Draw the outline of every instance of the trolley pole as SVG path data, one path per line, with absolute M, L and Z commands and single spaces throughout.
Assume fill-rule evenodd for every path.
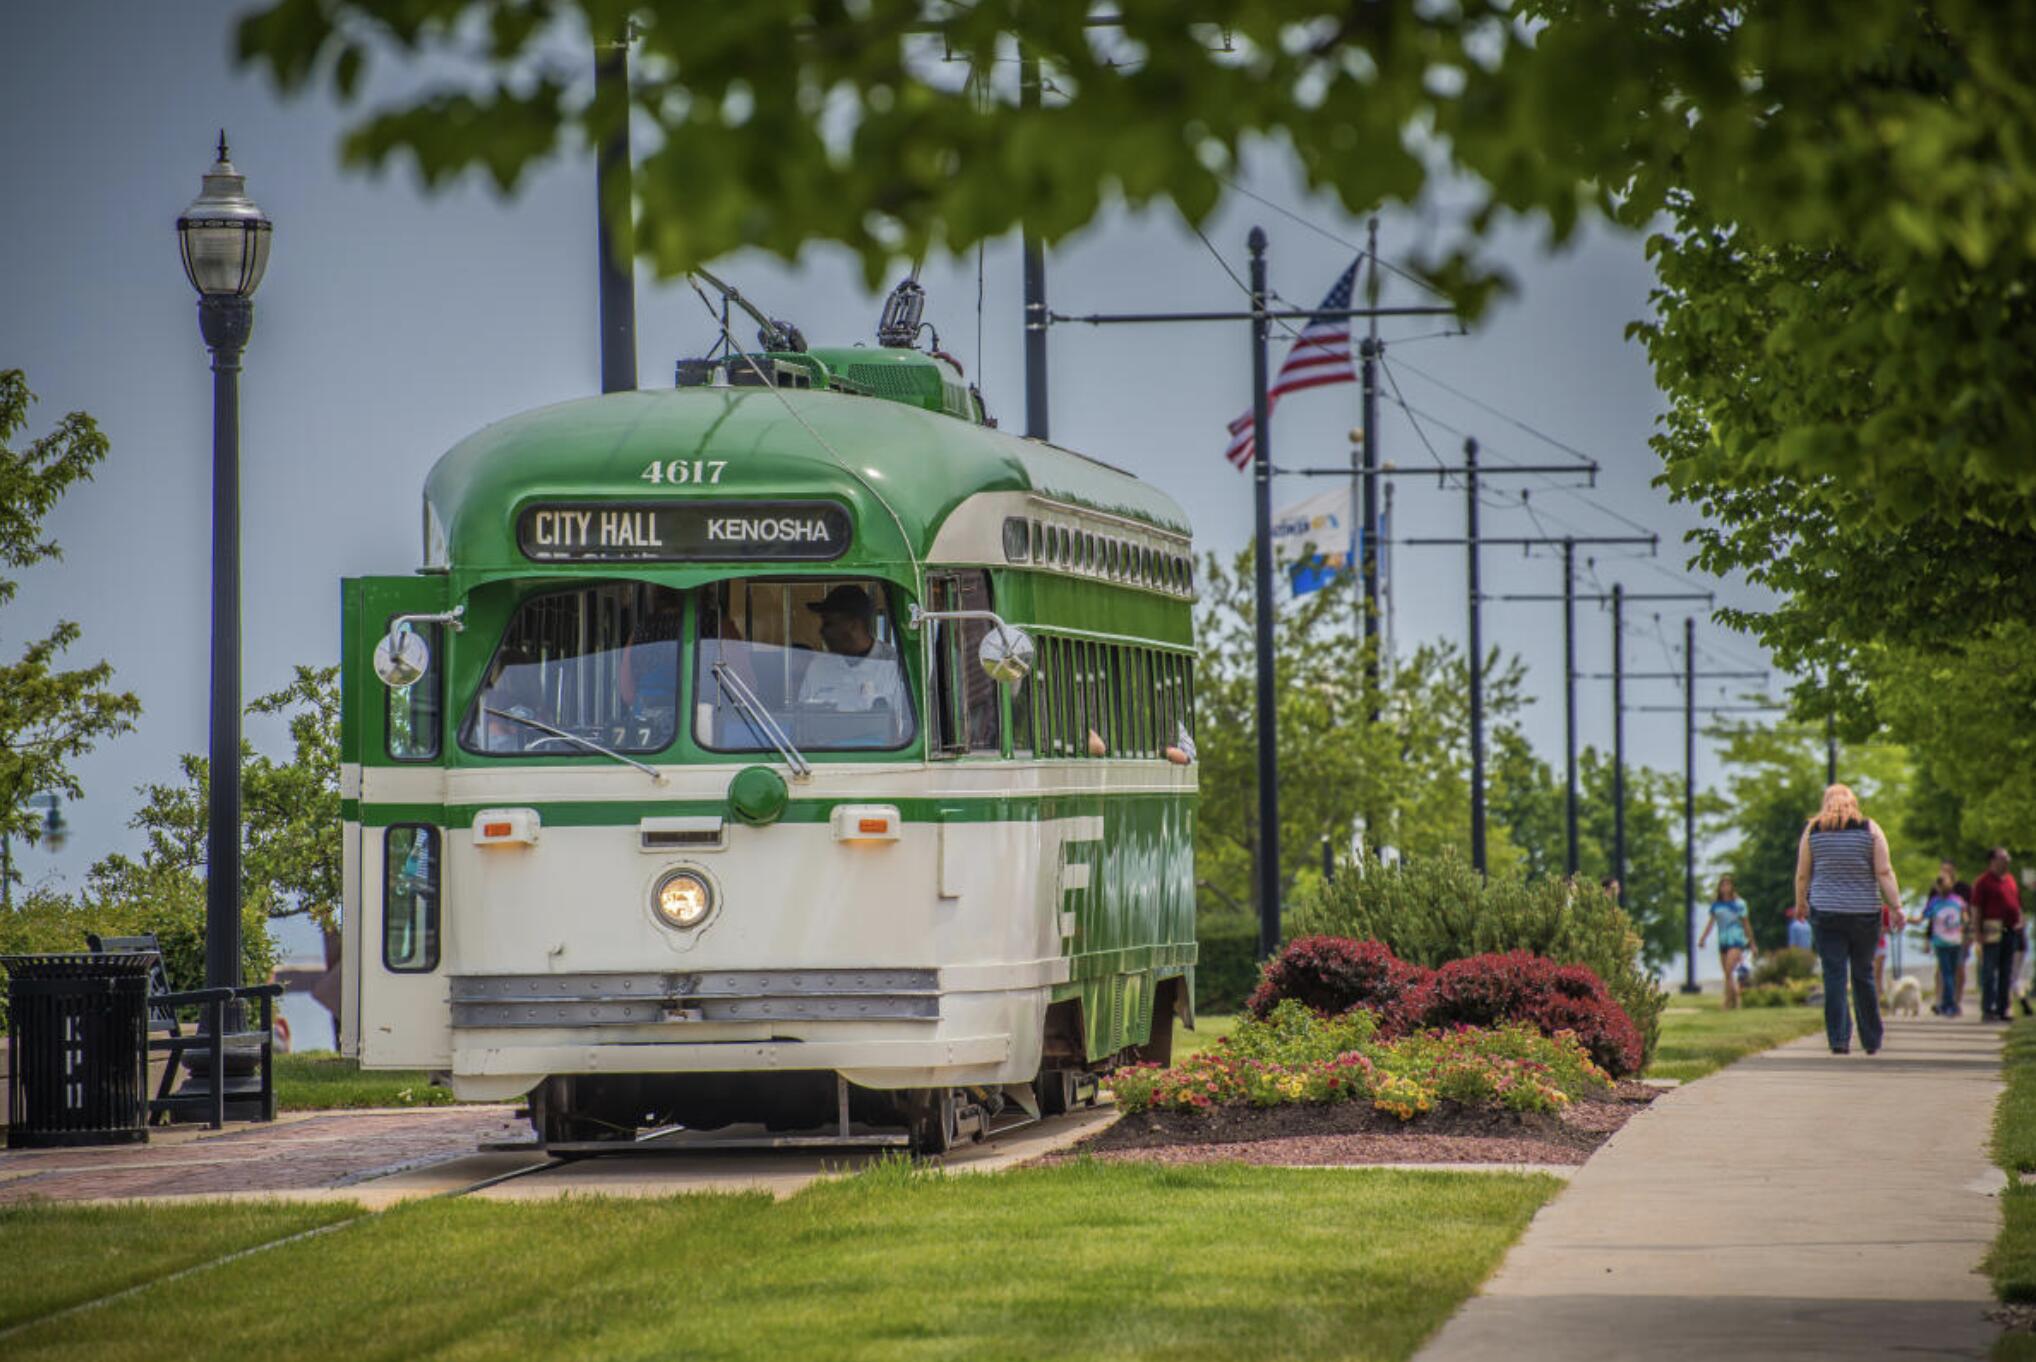
M 603 394 L 637 389 L 637 353 L 633 266 L 635 246 L 633 215 L 633 174 L 629 125 L 628 31 L 625 20 L 623 33 L 610 41 L 597 43 L 595 58 L 595 103 L 606 106 L 616 122 L 597 152 L 597 238 L 602 386 Z
M 1042 244 L 1027 223 L 1022 229 L 1024 354 L 1026 405 L 1026 436 L 1041 440 L 1048 440 L 1047 335 L 1048 318 L 1045 294 L 1045 269 Z M 1039 58 L 1020 48 L 1020 109 L 1034 110 L 1041 106 Z
M 1268 343 L 1266 234 L 1256 225 L 1249 234 L 1254 428 L 1255 558 L 1256 708 L 1257 718 L 1259 959 L 1269 959 L 1278 948 L 1281 930 L 1274 623 L 1270 409 L 1268 390 Z
M 1466 506 L 1466 542 L 1468 587 L 1469 715 L 1471 746 L 1471 855 L 1473 867 L 1480 875 L 1486 871 L 1486 822 L 1480 566 L 1480 541 L 1478 510 L 1477 442 L 1474 438 L 1465 440 L 1464 451 Z

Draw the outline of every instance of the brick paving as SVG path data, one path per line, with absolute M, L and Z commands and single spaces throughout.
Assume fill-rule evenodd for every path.
M 342 1189 L 376 1177 L 472 1155 L 480 1143 L 529 1138 L 529 1125 L 502 1106 L 294 1113 L 273 1124 L 231 1125 L 222 1132 L 174 1128 L 151 1132 L 150 1144 L 92 1148 L 8 1151 L 0 1154 L 0 1204 L 44 1200 L 64 1201 Z

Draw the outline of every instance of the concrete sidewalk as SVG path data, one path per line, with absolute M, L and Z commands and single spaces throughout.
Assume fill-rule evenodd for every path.
M 1992 1296 L 1978 1265 L 1997 1231 L 2000 1175 L 1986 1154 L 1999 1079 L 2000 1026 L 1928 1017 L 1893 1022 L 1881 1055 L 1830 1056 L 1821 1033 L 1754 1057 L 1666 1096 L 1631 1121 L 1537 1217 L 1497 1274 L 1418 1355 L 1417 1362 L 1517 1362 L 1522 1359 L 1732 1359 L 1984 1358 L 1998 1330 L 1983 1318 Z

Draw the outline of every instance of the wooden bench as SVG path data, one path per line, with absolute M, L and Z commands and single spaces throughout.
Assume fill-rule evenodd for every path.
M 87 936 L 87 945 L 94 953 L 141 953 L 153 956 L 149 971 L 148 1051 L 169 1056 L 165 1072 L 149 1105 L 150 1124 L 165 1125 L 181 1115 L 207 1122 L 214 1130 L 222 1128 L 227 1114 L 225 1063 L 227 1052 L 258 1051 L 259 1086 L 257 1111 L 251 1119 L 274 1120 L 275 1108 L 273 1077 L 273 1002 L 284 990 L 280 983 L 171 991 L 157 936 L 151 933 L 133 936 Z M 172 1092 L 186 1052 L 205 1052 L 210 1062 L 210 1091 L 193 1094 Z M 256 1002 L 258 1028 L 229 1032 L 226 1028 L 230 1004 L 250 1000 Z M 200 1008 L 202 1031 L 186 1032 L 176 1014 L 183 1006 Z

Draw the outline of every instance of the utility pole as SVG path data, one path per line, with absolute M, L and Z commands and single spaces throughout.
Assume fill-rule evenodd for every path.
M 1043 245 L 1027 223 L 1022 229 L 1023 281 L 1024 306 L 1023 311 L 1027 437 L 1044 441 L 1049 438 L 1047 371 L 1047 317 Z M 1041 77 L 1038 58 L 1020 48 L 1020 110 L 1038 110 L 1041 103 Z
M 623 31 L 610 41 L 597 40 L 595 59 L 596 103 L 605 106 L 615 123 L 597 151 L 597 233 L 602 393 L 633 391 L 637 386 L 637 351 L 633 279 L 634 239 L 633 216 L 633 175 L 629 126 L 628 21 L 623 20 Z
M 1359 346 L 1362 399 L 1362 440 L 1353 462 L 1351 511 L 1354 516 L 1361 514 L 1361 636 L 1368 648 L 1367 675 L 1375 689 L 1379 675 L 1376 646 L 1378 634 L 1378 486 L 1377 481 L 1379 424 L 1378 415 L 1378 361 L 1383 347 L 1378 335 L 1378 319 L 1375 313 L 1368 319 L 1368 333 Z M 1378 222 L 1375 216 L 1368 221 L 1367 257 L 1368 269 L 1367 303 L 1376 309 L 1379 293 L 1377 244 Z
M 1835 729 L 1835 716 L 1827 714 L 1826 721 L 1827 771 L 1827 786 L 1838 783 L 1838 747 Z

